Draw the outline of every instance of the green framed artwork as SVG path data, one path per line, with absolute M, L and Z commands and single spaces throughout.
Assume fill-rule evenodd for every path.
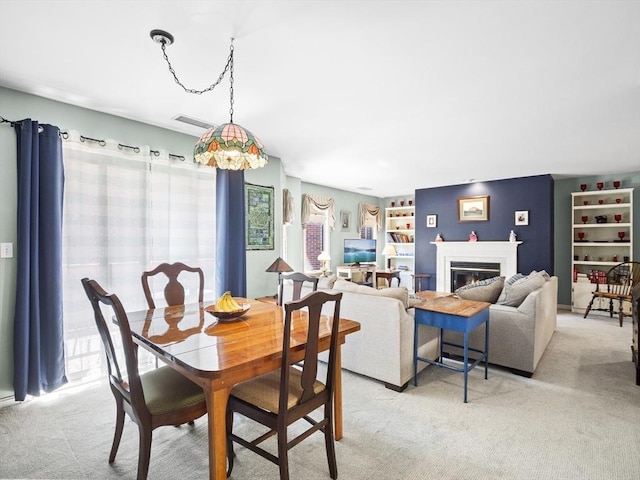
M 245 183 L 245 207 L 246 229 L 246 250 L 274 250 L 274 187 L 267 187 Z

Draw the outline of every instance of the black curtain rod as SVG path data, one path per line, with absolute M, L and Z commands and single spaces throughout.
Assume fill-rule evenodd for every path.
M 15 127 L 15 126 L 19 125 L 19 122 L 9 120 L 4 118 L 5 117 L 0 116 L 0 123 L 2 124 L 6 123 L 10 124 L 11 127 Z
M 22 126 L 20 121 L 13 121 L 3 118 L 5 117 L 0 116 L 0 124 L 8 124 L 13 128 Z M 42 133 L 44 131 L 44 127 L 40 124 L 38 127 L 38 133 Z M 60 133 L 58 130 L 58 135 L 60 135 Z
M 80 135 L 80 139 L 82 142 L 89 141 L 95 142 L 102 147 L 106 146 L 106 141 L 102 139 L 97 139 Z M 20 122 L 12 121 L 0 116 L 0 124 L 4 124 L 6 123 L 11 125 L 11 127 L 20 126 Z M 136 146 L 131 146 L 119 143 L 117 148 L 122 149 L 127 148 L 132 150 L 136 153 L 140 153 L 140 148 Z M 183 161 L 185 160 L 185 156 L 168 153 L 169 158 L 171 159 Z M 69 135 L 67 131 L 60 131 L 59 133 L 60 137 L 64 139 L 68 139 Z M 160 152 L 157 150 L 150 149 L 150 153 L 156 156 L 159 156 Z
M 88 140 L 98 143 L 102 147 L 106 146 L 106 141 L 102 139 L 97 139 L 80 135 L 81 142 Z M 118 148 L 122 150 L 126 148 L 133 150 L 136 154 L 140 152 L 140 148 L 137 146 L 132 146 L 118 143 Z M 176 159 L 183 161 L 185 160 L 185 156 L 168 153 L 169 158 Z M 150 149 L 150 153 L 157 157 L 161 153 L 157 150 Z M 63 139 L 68 139 L 69 135 L 67 131 L 62 131 L 61 135 Z

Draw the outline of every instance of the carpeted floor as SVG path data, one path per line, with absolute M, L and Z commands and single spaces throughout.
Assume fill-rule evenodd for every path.
M 491 366 L 488 380 L 484 380 L 481 367 L 469 373 L 469 404 L 462 403 L 462 374 L 431 366 L 421 373 L 418 387 L 409 386 L 403 394 L 387 390 L 378 382 L 344 371 L 344 439 L 337 444 L 339 478 L 346 480 L 395 479 L 419 480 L 562 479 L 635 480 L 640 477 L 640 386 L 636 386 L 630 350 L 631 326 L 628 320 L 621 329 L 614 318 L 583 319 L 577 314 L 563 313 L 558 316 L 558 327 L 532 379 L 516 376 L 503 369 Z M 114 426 L 114 403 L 106 384 L 93 388 L 50 395 L 44 398 L 0 409 L 0 479 L 135 479 L 138 447 L 137 427 L 128 420 L 115 464 L 107 464 Z M 206 419 L 202 418 L 192 427 L 163 427 L 154 432 L 149 480 L 207 479 L 207 458 Z M 290 451 L 291 480 L 329 479 L 322 435 L 315 435 Z M 237 459 L 232 479 L 278 480 L 278 467 L 237 446 Z M 237 421 L 237 429 L 254 429 L 248 422 Z

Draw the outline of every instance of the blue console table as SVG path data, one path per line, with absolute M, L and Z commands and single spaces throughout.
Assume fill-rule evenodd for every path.
M 464 374 L 464 402 L 467 403 L 467 392 L 468 372 L 484 361 L 485 379 L 488 378 L 489 312 L 490 303 L 460 299 L 449 293 L 444 293 L 429 291 L 424 291 L 416 294 L 425 301 L 415 307 L 414 347 L 414 385 L 417 385 L 417 367 L 419 361 L 425 362 L 459 372 Z M 440 328 L 439 349 L 439 355 L 437 361 L 418 356 L 418 333 L 420 324 Z M 444 344 L 462 348 L 464 353 L 462 367 L 458 367 L 444 363 L 443 348 Z M 469 332 L 483 324 L 485 325 L 485 342 L 484 351 L 469 347 Z M 465 335 L 463 345 L 443 342 L 443 329 L 461 332 Z M 469 349 L 481 355 L 471 363 L 469 361 Z

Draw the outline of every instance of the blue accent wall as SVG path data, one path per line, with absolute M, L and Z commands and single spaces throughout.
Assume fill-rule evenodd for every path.
M 430 284 L 435 289 L 436 281 L 436 246 L 431 243 L 439 232 L 445 241 L 467 241 L 472 230 L 478 235 L 478 241 L 507 241 L 511 230 L 515 232 L 518 240 L 523 242 L 518 248 L 518 272 L 527 273 L 533 270 L 545 270 L 550 274 L 554 274 L 554 181 L 551 175 L 534 176 L 494 181 L 416 190 L 415 272 L 420 273 L 430 273 L 432 277 Z M 458 222 L 458 197 L 474 196 L 489 195 L 489 221 L 475 222 Z M 515 226 L 515 211 L 529 211 L 529 226 Z M 437 228 L 426 228 L 426 215 L 437 215 Z

